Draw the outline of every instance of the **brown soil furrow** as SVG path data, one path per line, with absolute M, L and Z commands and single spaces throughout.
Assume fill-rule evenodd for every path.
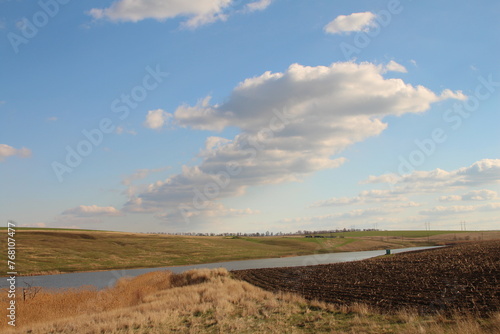
M 439 249 L 398 254 L 397 255 L 355 262 L 303 267 L 262 269 L 235 271 L 235 276 L 265 289 L 298 293 L 309 299 L 317 299 L 332 303 L 343 304 L 362 302 L 390 311 L 396 310 L 404 306 L 412 306 L 424 313 L 430 313 L 438 311 L 451 312 L 459 310 L 485 315 L 500 309 L 500 241 L 485 241 L 483 242 L 465 243 Z

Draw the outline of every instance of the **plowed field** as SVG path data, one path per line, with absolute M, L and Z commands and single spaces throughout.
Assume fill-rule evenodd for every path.
M 300 267 L 261 269 L 234 271 L 236 277 L 268 290 L 297 293 L 309 299 L 315 299 L 338 304 L 349 304 L 355 302 L 362 302 L 379 308 L 384 311 L 393 311 L 405 307 L 412 307 L 423 313 L 432 313 L 438 311 L 450 312 L 454 310 L 476 313 L 480 315 L 487 315 L 490 311 L 500 311 L 500 241 L 486 241 L 463 244 L 430 250 L 405 253 L 366 260 L 346 263 Z

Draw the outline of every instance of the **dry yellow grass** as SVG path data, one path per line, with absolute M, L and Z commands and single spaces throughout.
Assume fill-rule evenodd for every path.
M 476 319 L 472 317 L 457 316 L 449 318 L 441 315 L 423 317 L 410 310 L 403 310 L 396 314 L 381 314 L 362 304 L 339 307 L 316 301 L 307 301 L 296 295 L 271 293 L 244 282 L 233 279 L 225 269 L 208 270 L 208 269 L 190 271 L 182 274 L 173 274 L 165 271 L 146 274 L 132 279 L 122 279 L 115 287 L 104 290 L 67 290 L 55 292 L 42 291 L 24 302 L 18 301 L 17 326 L 15 330 L 6 326 L 0 329 L 6 333 L 220 333 L 437 333 L 491 333 L 500 332 L 500 312 L 488 319 Z M 6 294 L 1 293 L 0 308 L 5 310 Z

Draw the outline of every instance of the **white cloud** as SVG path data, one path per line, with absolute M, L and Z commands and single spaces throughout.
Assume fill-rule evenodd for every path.
M 119 135 L 124 134 L 137 135 L 137 132 L 135 130 L 131 130 L 124 128 L 126 127 L 121 126 L 117 126 L 115 132 L 115 133 Z
M 90 10 L 89 14 L 96 19 L 101 19 L 106 18 L 112 21 L 124 21 L 137 22 L 146 19 L 155 19 L 160 21 L 177 17 L 186 17 L 189 19 L 182 24 L 188 28 L 194 28 L 220 20 L 225 20 L 227 16 L 223 12 L 226 8 L 232 4 L 232 0 L 191 0 L 187 1 L 173 0 L 117 0 L 111 4 L 109 8 L 100 9 L 96 8 Z
M 379 176 L 371 176 L 362 183 L 391 183 L 393 188 L 402 193 L 435 192 L 446 192 L 465 187 L 472 187 L 490 184 L 495 184 L 500 182 L 500 159 L 484 159 L 474 163 L 468 167 L 463 167 L 449 172 L 438 168 L 431 171 L 415 171 L 410 174 L 401 176 L 396 174 L 386 174 Z M 454 197 L 447 198 L 446 196 L 442 199 L 446 201 L 457 199 Z
M 404 202 L 387 205 L 386 206 L 386 207 L 397 208 L 404 208 L 419 207 L 423 204 L 412 201 L 404 201 Z
M 216 106 L 211 106 L 210 103 L 211 97 L 209 95 L 203 99 L 199 100 L 197 104 L 193 107 L 186 105 L 179 106 L 174 114 L 176 123 L 184 127 L 192 127 L 201 130 L 208 130 L 221 131 L 230 123 L 227 117 L 231 115 L 229 113 L 219 116 L 217 113 Z
M 36 222 L 38 223 L 32 223 L 19 225 L 22 227 L 29 227 L 42 228 L 47 227 L 46 223 L 40 222 Z
M 394 184 L 399 180 L 399 176 L 396 174 L 393 173 L 389 174 L 385 174 L 378 176 L 371 175 L 365 180 L 360 181 L 359 183 L 362 184 L 372 184 L 381 183 Z
M 359 196 L 348 198 L 349 197 L 336 198 L 332 198 L 327 200 L 319 201 L 313 204 L 309 207 L 320 207 L 339 206 L 357 204 L 361 204 L 377 202 L 382 202 L 407 201 L 407 199 L 399 194 L 396 194 L 389 190 L 367 190 L 360 192 Z
M 126 185 L 130 185 L 133 181 L 138 180 L 144 179 L 145 178 L 151 174 L 154 173 L 162 172 L 167 170 L 171 168 L 169 167 L 161 167 L 163 168 L 149 169 L 139 169 L 137 170 L 132 174 L 123 178 L 122 183 L 122 184 Z
M 341 197 L 339 198 L 332 198 L 325 200 L 318 201 L 310 205 L 310 207 L 314 208 L 319 207 L 340 206 L 355 204 L 361 203 L 361 199 L 358 197 Z
M 345 32 L 367 31 L 368 29 L 374 25 L 376 16 L 374 13 L 368 12 L 361 12 L 359 13 L 355 13 L 348 15 L 341 15 L 337 17 L 329 23 L 324 27 L 325 32 L 332 34 L 337 34 Z
M 13 156 L 17 156 L 23 158 L 25 158 L 31 156 L 31 150 L 27 149 L 28 148 L 15 149 L 14 147 L 4 144 L 0 144 L 0 162 L 4 161 L 7 157 Z
M 143 200 L 142 198 L 135 195 L 135 190 L 133 186 L 124 193 L 128 194 L 130 198 L 124 206 L 122 211 L 126 212 L 135 213 L 157 213 L 161 211 L 158 207 L 147 205 L 148 202 Z M 150 186 L 143 191 L 146 192 L 152 187 Z
M 385 66 L 385 67 L 387 71 L 406 73 L 407 73 L 407 69 L 402 65 L 392 60 Z
M 470 212 L 475 210 L 477 208 L 474 206 L 447 206 L 449 207 L 441 206 L 437 206 L 430 209 L 428 209 L 420 211 L 420 214 L 425 215 L 447 215 L 461 213 Z
M 204 219 L 209 218 L 218 218 L 233 217 L 250 215 L 254 215 L 260 213 L 259 211 L 250 209 L 251 208 L 242 209 L 226 208 L 222 203 L 209 202 L 205 207 L 200 210 L 194 210 L 186 212 L 186 216 L 190 219 L 202 218 Z M 177 213 L 157 213 L 155 217 L 168 223 L 172 223 L 174 224 L 178 223 L 179 217 Z
M 496 198 L 497 198 L 497 193 L 494 191 L 493 191 L 485 189 L 481 190 L 475 190 L 468 193 L 462 196 L 463 201 L 464 200 L 477 201 L 483 201 L 492 200 Z
M 496 202 L 498 203 L 490 203 L 479 206 L 479 208 L 483 211 L 495 211 L 500 210 L 500 203 Z
M 58 120 L 58 117 L 52 116 L 53 117 L 49 117 L 48 116 L 47 121 L 54 122 Z
M 400 211 L 396 209 L 388 207 L 375 207 L 377 208 L 359 209 L 354 209 L 350 211 L 343 213 L 338 213 L 308 217 L 286 218 L 281 220 L 281 222 L 292 223 L 319 223 L 323 222 L 336 223 L 347 223 L 370 217 L 384 216 Z
M 400 79 L 384 79 L 383 75 L 387 66 L 379 66 L 369 63 L 356 64 L 351 62 L 340 62 L 327 66 L 319 66 L 313 67 L 293 64 L 283 73 L 266 72 L 260 76 L 244 80 L 233 91 L 228 101 L 220 105 L 210 105 L 210 97 L 203 99 L 194 107 L 184 105 L 178 108 L 174 115 L 177 124 L 198 129 L 219 131 L 228 126 L 235 126 L 254 134 L 264 127 L 268 127 L 274 111 L 286 112 L 292 117 L 299 119 L 313 115 L 320 118 L 311 121 L 318 125 L 320 132 L 333 130 L 325 128 L 325 123 L 332 127 L 341 120 L 341 130 L 352 131 L 356 128 L 365 127 L 368 135 L 377 135 L 387 126 L 376 119 L 388 115 L 400 115 L 411 112 L 425 112 L 430 104 L 452 96 L 443 97 L 422 86 L 413 86 Z M 346 143 L 340 145 L 345 148 Z
M 379 176 L 371 176 L 363 183 L 389 183 L 394 194 L 399 194 L 409 196 L 413 194 L 440 193 L 453 193 L 438 197 L 439 202 L 473 201 L 490 201 L 498 198 L 498 193 L 494 191 L 486 189 L 474 190 L 469 190 L 461 195 L 455 193 L 459 190 L 486 185 L 491 186 L 500 183 L 500 159 L 484 159 L 473 163 L 469 166 L 450 171 L 440 169 L 436 169 L 431 171 L 415 171 L 410 174 L 401 176 L 396 174 L 386 174 Z M 419 211 L 420 215 L 427 216 L 440 216 L 445 217 L 449 215 L 495 211 L 500 209 L 500 203 L 490 203 L 479 205 L 459 205 L 443 206 L 441 205 Z
M 459 201 L 484 201 L 496 199 L 498 195 L 497 192 L 491 190 L 483 189 L 481 190 L 474 190 L 467 193 L 463 195 L 459 195 L 441 196 L 438 200 L 444 202 Z
M 271 4 L 272 0 L 259 0 L 246 4 L 245 8 L 247 12 L 261 11 L 265 9 Z
M 229 126 L 239 128 L 241 132 L 233 138 L 209 137 L 199 157 L 202 161 L 198 166 L 183 166 L 181 173 L 149 185 L 142 191 L 134 194 L 123 209 L 132 212 L 152 212 L 167 213 L 172 221 L 174 212 L 180 220 L 179 213 L 204 211 L 210 201 L 243 194 L 248 186 L 274 184 L 300 180 L 314 172 L 339 166 L 345 162 L 344 158 L 335 156 L 350 145 L 381 133 L 388 126 L 381 121 L 385 116 L 425 112 L 433 102 L 440 101 L 441 97 L 424 87 L 407 84 L 402 79 L 384 79 L 385 67 L 369 63 L 346 62 L 314 67 L 293 64 L 283 73 L 266 72 L 259 76 L 247 79 L 238 85 L 223 104 L 211 104 L 209 98 L 202 99 L 196 106 L 179 106 L 174 114 L 173 124 L 196 129 L 220 131 Z M 365 196 L 376 197 L 374 192 Z
M 438 206 L 428 209 L 420 211 L 420 214 L 429 216 L 433 216 L 452 215 L 466 213 L 470 212 L 485 211 L 496 211 L 500 210 L 500 203 L 488 203 L 490 204 L 476 205 L 465 205 L 443 206 Z
M 467 100 L 467 96 L 465 95 L 460 91 L 454 92 L 448 89 L 445 89 L 441 94 L 441 98 L 446 99 L 450 98 L 459 100 L 463 101 Z
M 391 214 L 395 212 L 395 210 L 391 208 L 390 208 L 376 207 L 378 208 L 358 209 L 352 210 L 346 213 L 336 215 L 332 215 L 337 219 L 350 219 L 364 217 L 378 216 L 382 215 Z
M 172 117 L 172 115 L 166 112 L 161 109 L 155 109 L 157 110 L 152 110 L 148 111 L 145 122 L 143 124 L 145 127 L 157 130 L 160 129 L 167 124 L 168 120 Z
M 361 205 L 374 202 L 384 203 L 381 207 L 380 216 L 384 215 L 385 210 L 401 213 L 398 219 L 411 215 L 413 210 L 406 210 L 424 205 L 423 204 L 411 201 L 406 198 L 413 195 L 421 195 L 429 193 L 452 193 L 438 198 L 439 202 L 472 201 L 490 201 L 498 199 L 498 193 L 492 190 L 484 189 L 470 189 L 483 185 L 494 185 L 500 183 L 500 159 L 483 159 L 468 166 L 449 171 L 437 169 L 430 171 L 415 171 L 409 175 L 386 174 L 379 176 L 371 176 L 361 184 L 372 184 L 383 183 L 390 184 L 390 189 L 361 191 L 358 196 L 352 197 L 334 198 L 314 203 L 312 207 L 324 207 L 348 205 Z M 495 202 L 479 205 L 458 205 L 444 206 L 440 205 L 422 209 L 416 218 L 422 222 L 430 216 L 438 216 L 441 220 L 461 214 L 473 214 L 479 217 L 485 213 L 500 210 L 500 203 Z M 356 213 L 363 209 L 357 209 L 347 213 L 319 216 L 328 219 L 345 219 L 351 215 L 354 220 Z M 462 194 L 453 193 L 460 189 L 468 189 Z M 381 219 L 384 217 L 376 217 L 376 211 L 370 210 L 374 218 Z M 366 224 L 364 220 L 359 220 L 360 223 Z
M 458 201 L 462 200 L 462 196 L 458 195 L 446 195 L 448 196 L 443 196 L 439 197 L 439 201 L 442 202 L 447 202 Z
M 81 205 L 80 206 L 66 210 L 61 215 L 70 215 L 78 217 L 92 217 L 113 216 L 120 216 L 123 214 L 118 210 L 112 206 L 106 207 L 100 207 L 96 205 L 87 206 Z

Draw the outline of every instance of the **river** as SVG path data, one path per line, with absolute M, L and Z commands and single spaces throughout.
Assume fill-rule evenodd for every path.
M 373 251 L 347 252 L 320 254 L 301 256 L 277 258 L 211 263 L 185 266 L 134 269 L 116 270 L 89 272 L 85 272 L 51 275 L 29 276 L 17 276 L 17 287 L 36 286 L 47 288 L 76 288 L 84 286 L 93 286 L 99 289 L 113 286 L 117 279 L 124 277 L 132 277 L 154 271 L 167 270 L 178 273 L 193 269 L 206 268 L 217 268 L 222 267 L 228 270 L 236 270 L 266 268 L 304 266 L 362 260 L 386 254 L 384 250 L 376 250 Z M 434 247 L 411 247 L 413 248 L 392 249 L 391 253 L 399 253 L 409 251 L 436 248 Z M 0 288 L 4 288 L 8 286 L 7 278 L 0 279 Z

